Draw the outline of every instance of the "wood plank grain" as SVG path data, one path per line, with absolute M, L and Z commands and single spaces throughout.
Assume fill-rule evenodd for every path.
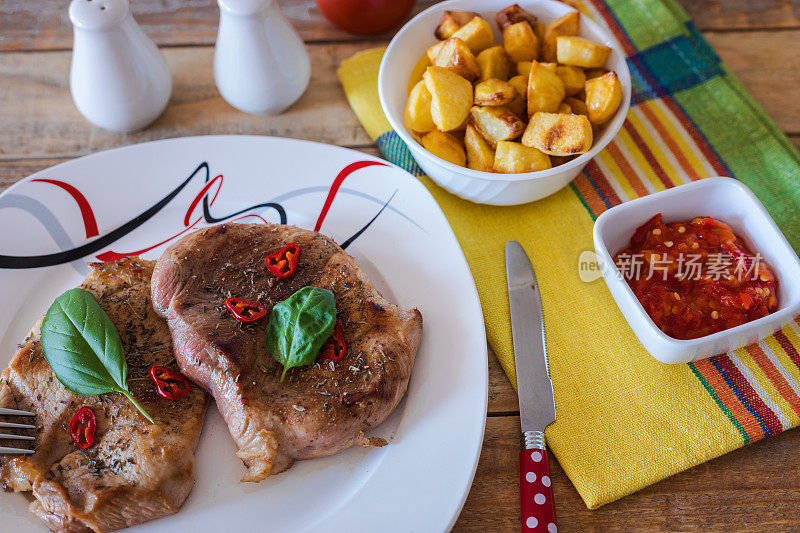
M 489 348 L 489 383 L 488 412 L 489 416 L 508 415 L 515 415 L 519 414 L 518 398 L 515 391 L 490 347 Z
M 213 48 L 197 47 L 165 49 L 165 55 L 172 71 L 174 83 L 172 98 L 165 112 L 153 125 L 141 132 L 128 135 L 111 133 L 92 126 L 79 114 L 72 101 L 68 86 L 69 52 L 13 53 L 0 54 L 0 139 L 0 158 L 49 157 L 74 156 L 120 145 L 176 136 L 232 133 L 273 135 L 305 139 L 347 146 L 364 146 L 372 144 L 346 102 L 335 72 L 341 61 L 358 50 L 379 44 L 370 42 L 310 46 L 313 72 L 309 88 L 303 97 L 282 115 L 271 117 L 256 117 L 235 110 L 220 97 L 213 80 L 212 67 Z
M 679 2 L 693 20 L 696 26 L 703 31 L 728 31 L 736 29 L 752 30 L 757 29 L 796 28 L 800 27 L 800 1 L 795 0 L 679 0 Z
M 79 114 L 72 103 L 68 87 L 69 52 L 13 53 L 0 54 L 0 133 L 0 158 L 73 156 L 124 144 L 184 135 L 222 133 L 250 133 L 294 137 L 347 146 L 367 146 L 371 143 L 347 104 L 335 73 L 341 61 L 361 49 L 377 46 L 380 42 L 365 42 L 310 45 L 313 67 L 313 75 L 309 90 L 288 112 L 276 117 L 255 117 L 236 111 L 221 99 L 214 84 L 211 69 L 213 49 L 209 47 L 168 48 L 164 51 L 173 73 L 174 87 L 172 99 L 164 115 L 148 129 L 132 135 L 114 134 L 89 125 Z M 800 48 L 800 30 L 779 32 L 713 33 L 709 38 L 724 60 L 785 132 L 800 134 L 800 55 L 794 52 Z
M 131 8 L 134 16 L 145 32 L 160 46 L 211 45 L 215 43 L 220 10 L 214 0 L 136 0 L 131 2 Z M 69 50 L 72 45 L 72 28 L 67 15 L 67 2 L 56 2 L 52 0 L 11 0 L 0 3 L 0 50 Z M 279 0 L 278 5 L 306 42 L 389 40 L 397 28 L 374 37 L 352 35 L 336 28 L 326 20 L 313 0 Z M 413 10 L 412 16 L 433 4 L 435 0 L 418 1 Z
M 146 33 L 160 46 L 211 45 L 215 42 L 219 15 L 216 3 L 212 0 L 137 0 L 130 3 L 133 14 Z M 66 2 L 55 2 L 51 0 L 8 0 L 0 3 L 0 50 L 68 50 L 72 44 L 72 29 L 67 17 Z M 713 31 L 739 29 L 800 28 L 800 0 L 679 0 L 701 30 Z M 372 38 L 352 35 L 337 29 L 325 20 L 314 0 L 280 0 L 279 5 L 306 42 L 356 41 L 367 39 L 388 40 L 396 29 Z M 437 0 L 420 0 L 415 6 L 412 15 L 434 4 Z
M 34 159 L 10 160 L 0 161 L 0 193 L 18 181 L 34 173 L 44 169 L 69 160 L 70 158 L 38 158 Z
M 760 31 L 755 32 L 711 33 L 706 36 L 717 53 L 730 69 L 784 131 L 793 134 L 800 134 L 800 53 L 800 30 L 774 32 Z
M 800 456 L 796 452 L 800 443 L 800 431 L 793 430 L 756 443 L 674 476 L 634 494 L 595 510 L 588 510 L 557 462 L 551 456 L 551 472 L 556 499 L 559 530 L 564 532 L 609 531 L 797 531 L 800 520 L 800 484 L 795 474 L 800 467 Z M 518 453 L 520 445 L 518 417 L 491 417 L 487 421 L 484 445 L 473 486 L 454 531 L 462 533 L 491 531 L 499 533 L 519 531 Z

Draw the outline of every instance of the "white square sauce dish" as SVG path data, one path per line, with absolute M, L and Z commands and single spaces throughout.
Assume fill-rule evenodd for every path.
M 797 255 L 756 196 L 743 184 L 731 178 L 717 177 L 702 180 L 659 192 L 615 206 L 598 217 L 593 230 L 594 246 L 604 279 L 614 299 L 639 340 L 648 352 L 659 361 L 672 364 L 683 363 L 727 352 L 758 341 L 789 324 L 800 311 L 800 261 Z M 665 334 L 650 317 L 615 263 L 614 256 L 629 245 L 632 236 L 639 227 L 658 213 L 662 214 L 664 223 L 689 221 L 698 217 L 710 217 L 726 223 L 754 254 L 758 254 L 768 264 L 778 281 L 777 309 L 770 314 L 731 328 L 696 338 L 680 339 Z

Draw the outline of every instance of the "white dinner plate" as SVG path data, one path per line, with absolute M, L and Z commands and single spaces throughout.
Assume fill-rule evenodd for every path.
M 282 222 L 313 230 L 316 224 L 354 256 L 384 295 L 405 308 L 418 307 L 424 318 L 423 336 L 406 397 L 389 419 L 369 434 L 388 438 L 390 445 L 377 449 L 352 449 L 332 457 L 298 462 L 286 472 L 252 485 L 238 482 L 245 472 L 223 420 L 211 406 L 196 455 L 196 483 L 179 513 L 134 527 L 135 532 L 215 531 L 436 532 L 452 528 L 471 485 L 482 444 L 487 402 L 487 353 L 483 320 L 474 283 L 453 232 L 435 201 L 417 179 L 380 159 L 346 149 L 302 141 L 254 136 L 209 136 L 158 141 L 111 150 L 78 159 L 41 171 L 9 188 L 0 198 L 0 360 L 5 366 L 31 326 L 59 293 L 82 282 L 87 263 L 139 252 L 143 258 L 154 259 L 181 234 L 224 220 Z M 2 531 L 43 532 L 46 527 L 27 511 L 27 499 L 17 494 L 0 494 L 0 520 Z

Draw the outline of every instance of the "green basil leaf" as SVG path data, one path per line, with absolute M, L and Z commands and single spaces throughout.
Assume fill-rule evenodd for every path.
M 266 332 L 267 348 L 275 360 L 284 366 L 281 382 L 288 369 L 311 364 L 315 361 L 323 344 L 332 334 L 337 320 L 334 296 L 330 290 L 308 286 L 293 293 L 290 297 L 274 306 L 269 319 Z
M 154 421 L 130 394 L 127 384 L 127 366 L 118 332 L 108 316 L 91 293 L 83 289 L 73 288 L 58 296 L 46 313 L 41 328 L 41 343 L 45 358 L 53 372 L 66 389 L 80 395 L 96 395 L 112 392 L 119 392 L 126 396 L 149 421 Z

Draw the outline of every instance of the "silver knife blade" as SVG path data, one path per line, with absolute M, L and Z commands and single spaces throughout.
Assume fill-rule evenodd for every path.
M 528 256 L 520 244 L 515 241 L 508 241 L 506 245 L 506 266 L 518 394 L 522 431 L 543 431 L 548 425 L 556 420 L 555 405 L 552 384 L 549 373 L 541 298 L 538 283 Z

